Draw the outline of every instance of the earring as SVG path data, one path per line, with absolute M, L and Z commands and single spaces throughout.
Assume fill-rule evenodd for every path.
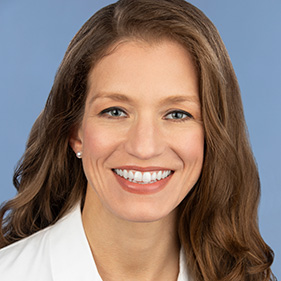
M 76 157 L 80 159 L 82 158 L 82 152 L 80 151 L 76 153 Z

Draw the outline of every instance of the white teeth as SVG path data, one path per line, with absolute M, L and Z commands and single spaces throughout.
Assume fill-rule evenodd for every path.
M 135 181 L 140 182 L 142 181 L 142 173 L 138 171 L 136 173 L 135 171 L 134 179 Z
M 128 176 L 129 180 L 133 180 L 134 179 L 134 175 L 132 171 L 129 171 Z
M 143 175 L 143 177 L 142 181 L 145 183 L 147 183 L 151 181 L 151 174 L 149 172 L 145 172 Z
M 164 173 L 162 175 L 162 179 L 166 178 L 169 174 L 170 176 L 170 171 L 164 171 Z
M 159 171 L 157 174 L 157 180 L 161 180 L 162 176 L 162 171 Z
M 128 178 L 128 174 L 127 170 L 124 170 L 123 172 L 123 176 L 126 180 Z
M 154 182 L 165 178 L 169 176 L 172 172 L 171 170 L 160 171 L 156 172 L 145 172 L 143 173 L 139 171 L 128 170 L 130 171 L 118 169 L 114 169 L 115 173 L 124 178 L 127 179 L 132 182 L 143 184 L 153 183 Z

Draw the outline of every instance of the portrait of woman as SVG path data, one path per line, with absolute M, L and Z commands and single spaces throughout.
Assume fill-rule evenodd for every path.
M 2 204 L 0 211 L 1 230 L 0 237 L 0 279 L 5 281 L 32 280 L 104 280 L 204 281 L 225 280 L 276 280 L 271 268 L 275 254 L 261 236 L 258 223 L 258 207 L 260 195 L 260 179 L 248 137 L 238 82 L 229 56 L 217 29 L 201 10 L 183 0 L 121 0 L 99 10 L 84 24 L 71 41 L 57 72 L 45 106 L 32 127 L 24 153 L 12 178 L 18 193 L 14 198 Z

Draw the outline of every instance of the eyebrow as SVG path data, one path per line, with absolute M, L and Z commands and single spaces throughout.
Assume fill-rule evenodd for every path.
M 119 101 L 131 103 L 134 101 L 127 96 L 122 94 L 114 93 L 98 93 L 91 98 L 89 102 L 91 104 L 96 100 L 100 98 L 105 98 L 110 99 L 115 101 Z
M 175 96 L 170 96 L 166 98 L 165 98 L 159 103 L 162 105 L 168 104 L 179 103 L 186 102 L 195 103 L 199 105 L 200 105 L 200 102 L 197 96 L 189 95 L 173 95 Z
M 200 102 L 197 96 L 191 95 L 174 95 L 163 99 L 160 101 L 160 105 L 170 104 L 177 103 L 187 102 L 194 103 L 200 105 Z M 116 93 L 102 93 L 102 92 L 95 95 L 90 99 L 89 103 L 91 104 L 96 100 L 100 98 L 104 98 L 109 99 L 116 101 L 118 101 L 130 103 L 132 104 L 133 102 L 133 100 L 127 96 L 122 94 Z

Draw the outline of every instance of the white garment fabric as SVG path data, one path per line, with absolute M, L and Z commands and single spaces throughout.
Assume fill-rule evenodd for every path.
M 0 280 L 3 281 L 102 281 L 95 264 L 83 227 L 80 208 L 78 204 L 74 209 L 55 224 L 32 235 L 8 246 L 0 250 Z M 180 259 L 180 272 L 178 277 L 178 281 L 192 281 L 188 277 L 188 273 L 186 267 L 184 253 L 181 250 Z

